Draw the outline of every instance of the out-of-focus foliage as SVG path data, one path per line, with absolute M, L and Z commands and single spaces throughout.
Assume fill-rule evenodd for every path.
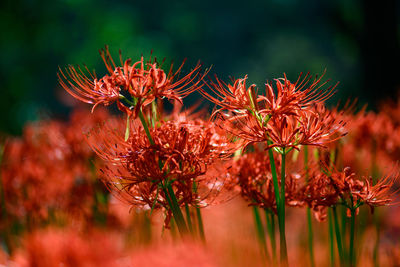
M 391 63 L 399 61 L 398 29 L 399 21 L 399 7 L 394 0 L 381 3 L 370 1 L 299 1 L 295 0 L 275 1 L 210 1 L 123 1 L 67 0 L 61 1 L 7 0 L 0 4 L 1 41 L 0 80 L 0 132 L 19 133 L 25 121 L 56 115 L 64 118 L 69 110 L 62 101 L 56 74 L 58 66 L 65 66 L 71 63 L 85 63 L 92 69 L 101 69 L 101 61 L 96 51 L 108 43 L 115 56 L 121 48 L 124 56 L 136 58 L 153 50 L 156 56 L 179 62 L 185 57 L 189 58 L 188 68 L 199 59 L 225 79 L 230 75 L 237 77 L 248 74 L 251 81 L 261 86 L 266 80 L 281 77 L 284 71 L 292 80 L 302 71 L 309 71 L 314 74 L 322 73 L 325 68 L 332 79 L 341 82 L 337 98 L 359 97 L 363 101 L 372 101 L 394 94 L 399 84 L 399 79 L 395 68 L 389 67 Z

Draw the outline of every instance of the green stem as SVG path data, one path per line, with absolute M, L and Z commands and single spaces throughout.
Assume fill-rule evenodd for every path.
M 167 200 L 169 204 L 179 231 L 182 237 L 186 236 L 187 232 L 188 234 L 188 229 L 185 222 L 182 212 L 180 208 L 174 192 L 171 184 L 170 183 L 166 183 L 166 189 L 164 186 L 164 192 L 166 196 Z
M 139 114 L 138 115 L 141 122 L 143 126 L 147 136 L 151 145 L 153 145 L 155 144 L 154 141 L 151 136 L 149 129 L 148 124 L 141 110 L 139 110 Z M 124 96 L 123 95 L 119 95 L 119 98 L 125 102 L 132 107 L 134 107 L 135 106 L 137 101 L 135 97 L 133 100 L 134 101 L 131 101 Z
M 272 149 L 270 149 L 268 150 L 270 163 L 272 176 L 273 180 L 274 190 L 277 207 L 278 213 L 278 217 L 279 215 L 280 198 L 279 191 L 279 185 L 278 180 L 276 167 Z M 269 145 L 272 143 L 268 142 Z
M 287 266 L 288 262 L 287 253 L 286 241 L 285 232 L 285 175 L 285 149 L 283 149 L 282 157 L 281 170 L 281 181 L 281 191 L 279 194 L 279 186 L 276 168 L 272 149 L 268 149 L 269 156 L 272 176 L 277 207 L 278 219 L 280 238 L 280 259 L 282 266 Z M 270 145 L 272 144 L 269 140 L 268 143 Z
M 329 232 L 330 250 L 330 265 L 331 267 L 335 266 L 334 246 L 334 234 L 333 225 L 332 210 L 330 209 L 328 209 L 328 216 Z
M 196 207 L 196 211 L 198 223 L 199 233 L 200 237 L 203 242 L 207 242 L 206 241 L 204 230 L 204 227 L 202 218 L 201 211 L 199 207 Z
M 355 223 L 356 209 L 354 208 L 351 209 L 350 228 L 349 252 L 349 256 L 350 266 L 355 266 L 355 252 L 354 247 L 355 229 Z
M 193 227 L 191 219 L 190 211 L 189 206 L 186 202 L 185 207 L 186 215 L 186 219 L 189 229 L 189 230 L 192 235 L 194 234 Z
M 308 206 L 307 209 L 307 215 L 308 233 L 308 237 L 309 253 L 311 266 L 314 267 L 315 265 L 314 257 L 313 242 L 313 236 L 312 221 L 312 217 L 311 210 Z
M 201 212 L 200 208 L 197 203 L 196 206 L 196 213 L 198 228 L 199 234 L 201 239 L 205 244 L 206 240 L 204 231 L 204 227 Z M 196 195 L 197 193 L 197 184 L 194 180 L 193 185 L 193 191 Z
M 343 263 L 344 257 L 342 243 L 340 229 L 337 216 L 336 206 L 333 206 L 332 209 L 333 213 L 335 230 L 337 245 L 341 265 L 343 266 Z
M 283 265 L 287 265 L 287 261 L 286 242 L 284 232 L 284 213 L 282 219 L 282 211 L 284 212 L 285 211 L 281 209 L 281 202 L 282 200 L 280 196 L 279 190 L 279 186 L 276 167 L 272 149 L 269 149 L 268 151 L 270 163 L 274 189 L 275 196 L 277 208 L 278 222 L 279 226 L 280 238 L 280 259 L 283 264 Z M 268 146 L 269 145 L 273 144 L 269 141 L 268 142 Z M 285 205 L 284 201 L 283 203 L 283 207 Z M 286 258 L 285 255 L 285 251 L 286 253 Z
M 154 145 L 155 144 L 153 139 L 150 133 L 147 122 L 146 123 L 146 119 L 145 119 L 143 114 L 140 110 L 138 115 L 141 122 L 144 128 L 146 134 L 148 138 L 151 145 Z
M 283 265 L 283 266 L 287 266 L 288 262 L 287 249 L 285 231 L 285 165 L 286 159 L 285 148 L 283 148 L 283 152 L 281 155 L 281 184 L 280 197 L 281 197 L 279 210 L 280 209 L 279 219 L 280 239 L 280 259 Z
M 309 249 L 310 263 L 312 267 L 316 266 L 315 265 L 314 255 L 313 242 L 313 238 L 312 219 L 311 210 L 308 206 L 307 209 L 307 215 L 308 235 L 308 243 Z M 306 181 L 308 184 L 309 176 L 308 155 L 308 146 L 305 146 L 304 149 L 304 165 Z
M 253 206 L 253 212 L 256 229 L 258 240 L 268 261 L 270 260 L 270 259 L 267 247 L 266 238 L 264 229 L 262 221 L 260 216 L 259 211 L 257 206 Z
M 167 201 L 168 202 L 172 212 L 173 216 L 178 227 L 180 233 L 182 237 L 186 235 L 188 231 L 185 220 L 177 200 L 171 184 L 170 182 L 166 182 L 165 187 L 163 185 L 163 188 Z M 144 128 L 146 134 L 148 138 L 151 145 L 154 145 L 155 143 L 150 133 L 149 129 L 148 124 L 141 110 L 140 110 L 138 115 L 141 122 Z M 131 104 L 134 104 L 121 95 L 120 97 L 126 101 Z M 160 171 L 162 168 L 162 163 L 160 160 L 159 163 Z
M 267 226 L 268 234 L 270 238 L 270 240 L 272 252 L 273 265 L 275 266 L 277 261 L 276 256 L 276 249 L 275 230 L 275 220 L 274 218 L 275 216 L 273 212 L 268 210 L 269 209 L 265 209 L 265 211 Z
M 157 103 L 156 100 L 154 100 L 151 105 L 152 109 L 152 119 L 151 121 L 152 123 L 153 128 L 158 120 L 159 115 L 158 117 Z

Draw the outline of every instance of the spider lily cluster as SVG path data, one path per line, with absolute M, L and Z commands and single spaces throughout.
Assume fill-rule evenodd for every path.
M 285 76 L 265 84 L 265 88 L 259 88 L 254 84 L 249 85 L 248 77 L 225 82 L 218 78 L 209 78 L 199 63 L 183 76 L 184 62 L 175 71 L 173 65 L 166 71 L 156 59 L 133 61 L 120 59 L 120 65 L 116 65 L 107 47 L 99 52 L 109 73 L 100 78 L 86 67 L 72 66 L 60 70 L 58 75 L 61 86 L 76 99 L 92 105 L 92 114 L 77 113 L 69 124 L 46 122 L 26 128 L 23 139 L 10 139 L 5 143 L 2 167 L 2 215 L 11 224 L 26 224 L 29 230 L 47 223 L 66 224 L 72 218 L 106 224 L 116 216 L 110 211 L 109 204 L 116 198 L 145 215 L 141 224 L 145 233 L 155 210 L 163 213 L 163 229 L 178 229 L 182 240 L 201 240 L 207 244 L 201 208 L 228 201 L 239 194 L 252 209 L 262 257 L 267 264 L 287 266 L 295 259 L 289 259 L 292 243 L 287 241 L 287 207 L 304 208 L 308 239 L 308 265 L 315 265 L 313 216 L 319 221 L 328 221 L 330 265 L 355 266 L 359 261 L 357 239 L 357 216 L 368 216 L 359 209 L 365 205 L 373 212 L 376 207 L 389 205 L 396 199 L 397 173 L 395 169 L 384 174 L 382 165 L 393 165 L 400 152 L 400 113 L 397 107 L 387 107 L 378 114 L 367 113 L 364 109 L 355 114 L 353 105 L 347 105 L 343 110 L 326 108 L 325 101 L 333 95 L 336 85 L 329 87 L 323 76 L 300 75 L 294 83 Z M 214 111 L 208 118 L 206 110 L 196 111 L 197 107 L 183 109 L 183 98 L 196 91 L 216 105 Z M 16 245 L 9 233 L 3 225 L 2 239 L 10 255 Z M 379 251 L 379 227 L 382 221 L 374 212 L 372 216 L 377 235 L 375 249 Z M 36 253 L 28 247 L 45 245 L 33 235 L 26 240 L 29 253 Z M 122 116 L 111 115 L 98 106 L 109 106 L 115 104 Z M 167 112 L 162 106 L 167 99 L 173 104 L 173 111 Z M 47 235 L 56 243 L 64 246 L 56 233 Z M 373 260 L 379 263 L 379 258 L 374 249 Z M 362 172 L 368 160 L 369 173 Z M 84 252 L 84 241 L 76 237 Z M 111 195 L 104 191 L 99 181 L 105 185 Z M 90 223 L 84 223 L 82 228 L 91 228 Z M 76 131 L 76 127 L 83 129 L 84 135 Z M 95 254 L 92 262 L 100 262 Z M 278 229 L 279 243 L 275 238 Z M 63 178 L 54 178 L 61 173 Z M 53 261 L 66 262 L 58 258 Z

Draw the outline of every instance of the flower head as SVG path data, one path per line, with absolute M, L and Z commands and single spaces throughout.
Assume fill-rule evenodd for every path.
M 344 123 L 340 116 L 336 117 L 334 113 L 327 111 L 323 102 L 332 95 L 334 87 L 324 90 L 320 89 L 327 83 L 321 81 L 322 77 L 316 78 L 311 82 L 311 78 L 308 74 L 303 78 L 299 77 L 295 83 L 290 83 L 285 74 L 284 78 L 276 79 L 276 94 L 271 84 L 266 83 L 266 95 L 257 95 L 255 84 L 247 88 L 245 84 L 247 78 L 236 80 L 233 86 L 227 85 L 217 80 L 216 84 L 213 82 L 209 85 L 215 97 L 201 89 L 202 94 L 221 107 L 215 111 L 218 123 L 234 136 L 243 140 L 245 146 L 256 143 L 263 143 L 268 144 L 267 148 L 275 147 L 280 148 L 297 149 L 301 145 L 309 145 L 322 146 L 343 136 L 342 130 Z
M 89 143 L 94 150 L 105 162 L 101 175 L 104 182 L 119 198 L 134 206 L 145 208 L 168 208 L 168 203 L 166 197 L 161 189 L 169 182 L 173 188 L 180 204 L 204 205 L 202 197 L 199 195 L 200 189 L 193 190 L 202 186 L 209 187 L 208 181 L 204 175 L 210 165 L 219 159 L 229 156 L 232 152 L 226 139 L 218 133 L 217 129 L 210 123 L 198 121 L 194 123 L 188 122 L 162 122 L 154 128 L 150 129 L 152 139 L 155 144 L 151 144 L 142 127 L 138 125 L 132 125 L 130 137 L 126 140 L 114 131 L 102 128 L 98 131 L 95 130 L 89 133 L 88 139 Z
M 198 88 L 200 82 L 203 77 L 200 73 L 201 64 L 199 63 L 186 75 L 179 77 L 185 62 L 185 60 L 174 73 L 172 63 L 168 72 L 164 71 L 156 59 L 145 62 L 143 56 L 139 61 L 132 63 L 132 59 L 123 60 L 120 54 L 121 66 L 117 66 L 111 56 L 107 46 L 105 49 L 100 50 L 100 54 L 109 73 L 99 79 L 85 67 L 85 69 L 78 67 L 70 66 L 64 71 L 60 69 L 58 75 L 60 83 L 64 89 L 77 99 L 86 103 L 94 104 L 93 109 L 99 104 L 108 105 L 116 102 L 120 110 L 128 114 L 132 114 L 137 115 L 141 108 L 145 107 L 157 98 L 166 98 L 179 101 L 186 96 Z
M 284 78 L 275 79 L 276 83 L 276 93 L 273 88 L 272 84 L 268 82 L 266 84 L 266 94 L 259 97 L 266 102 L 265 107 L 260 113 L 265 113 L 271 116 L 280 115 L 296 115 L 297 112 L 305 109 L 316 104 L 322 103 L 334 93 L 334 89 L 336 85 L 325 90 L 320 89 L 328 82 L 321 82 L 324 74 L 319 77 L 312 78 L 308 73 L 303 78 L 301 73 L 295 83 L 290 82 L 284 73 Z
M 328 207 L 339 205 L 343 205 L 349 209 L 357 209 L 364 204 L 369 206 L 373 212 L 374 207 L 387 205 L 393 201 L 393 197 L 397 192 L 392 190 L 393 183 L 398 179 L 398 175 L 390 174 L 379 180 L 372 186 L 372 178 L 362 177 L 357 178 L 356 175 L 348 166 L 341 171 L 333 170 L 324 172 L 320 172 L 315 170 L 312 173 L 303 193 L 305 202 L 317 212 L 321 212 L 321 209 Z
M 277 212 L 277 207 L 274 192 L 273 182 L 269 158 L 267 154 L 263 151 L 258 151 L 244 154 L 237 160 L 232 163 L 232 167 L 229 171 L 231 182 L 239 186 L 242 197 L 251 205 L 256 205 L 262 208 Z M 302 199 L 298 198 L 299 182 L 300 175 L 294 174 L 288 174 L 285 180 L 285 185 L 286 189 L 285 194 L 285 201 L 287 205 L 294 206 L 303 205 Z M 276 166 L 280 169 L 280 161 L 275 159 Z

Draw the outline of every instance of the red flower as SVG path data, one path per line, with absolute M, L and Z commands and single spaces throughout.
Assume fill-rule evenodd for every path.
M 90 72 L 86 67 L 84 72 L 79 66 L 76 68 L 72 66 L 66 68 L 65 73 L 60 69 L 58 76 L 61 86 L 73 96 L 79 100 L 87 103 L 94 104 L 93 109 L 100 104 L 108 105 L 117 101 L 118 108 L 125 113 L 137 115 L 141 108 L 145 107 L 157 98 L 164 98 L 173 99 L 181 102 L 181 99 L 200 87 L 200 82 L 206 73 L 202 75 L 200 73 L 201 64 L 199 63 L 187 74 L 179 78 L 185 60 L 174 73 L 172 64 L 167 74 L 155 59 L 145 62 L 143 57 L 138 61 L 132 64 L 131 58 L 123 62 L 121 57 L 121 66 L 117 66 L 111 56 L 107 47 L 99 52 L 109 73 L 98 80 L 95 74 Z
M 242 139 L 245 146 L 259 142 L 268 143 L 267 148 L 275 147 L 282 148 L 297 148 L 301 145 L 309 145 L 322 146 L 343 136 L 342 129 L 345 123 L 324 108 L 323 103 L 333 92 L 334 87 L 324 91 L 320 89 L 326 82 L 321 83 L 321 78 L 316 78 L 310 83 L 311 78 L 307 74 L 303 79 L 299 78 L 295 84 L 291 83 L 286 77 L 276 80 L 276 95 L 271 85 L 267 82 L 267 95 L 256 95 L 255 84 L 246 89 L 245 82 L 247 78 L 236 80 L 233 86 L 227 85 L 217 80 L 217 84 L 212 82 L 209 86 L 215 95 L 215 97 L 201 89 L 201 93 L 222 108 L 216 111 L 219 124 L 234 136 Z
M 247 88 L 246 83 L 247 78 L 247 74 L 243 79 L 239 79 L 235 80 L 233 85 L 228 84 L 220 80 L 216 76 L 216 82 L 211 81 L 210 84 L 206 83 L 208 87 L 212 92 L 211 94 L 204 90 L 200 88 L 202 95 L 221 108 L 216 111 L 215 113 L 219 111 L 226 110 L 234 111 L 240 113 L 254 109 L 257 102 L 259 102 L 255 98 L 255 90 L 256 86 L 254 83 Z
M 100 79 L 99 79 L 85 67 L 85 72 L 79 67 L 70 66 L 65 69 L 65 74 L 60 68 L 58 75 L 59 81 L 62 87 L 74 97 L 79 100 L 86 103 L 93 104 L 92 112 L 96 106 L 100 104 L 106 105 L 106 106 L 119 101 L 120 93 L 119 95 L 120 89 L 116 83 L 114 75 L 106 75 Z
M 194 187 L 206 187 L 210 190 L 215 190 L 210 185 L 208 176 L 204 176 L 209 166 L 217 160 L 233 153 L 226 139 L 218 133 L 212 123 L 201 123 L 197 122 L 164 122 L 149 130 L 155 145 L 151 144 L 142 127 L 138 125 L 132 125 L 130 137 L 127 141 L 115 132 L 104 128 L 92 131 L 88 136 L 89 143 L 93 149 L 105 162 L 101 175 L 104 182 L 116 196 L 132 205 L 146 209 L 163 207 L 168 209 L 168 203 L 161 188 L 167 183 L 171 183 L 177 197 L 179 204 L 204 205 L 203 197 L 208 198 L 207 193 L 203 196 L 198 194 L 204 190 L 193 190 Z
M 262 151 L 257 151 L 243 155 L 237 160 L 232 163 L 232 167 L 229 171 L 230 182 L 239 186 L 242 197 L 251 205 L 256 205 L 262 208 L 276 212 L 276 201 L 274 191 L 271 169 L 268 155 Z M 300 175 L 292 174 L 286 176 L 285 183 L 286 190 L 285 193 L 285 200 L 287 205 L 294 206 L 304 205 L 302 199 L 298 198 L 299 179 Z M 280 160 L 277 158 L 275 162 L 277 168 L 280 169 Z
M 322 103 L 334 93 L 334 89 L 336 85 L 325 90 L 320 89 L 329 81 L 321 82 L 324 74 L 319 77 L 315 77 L 313 81 L 311 82 L 312 77 L 307 73 L 303 78 L 301 73 L 296 82 L 292 84 L 287 78 L 285 73 L 283 78 L 275 79 L 276 83 L 276 94 L 270 83 L 266 83 L 266 96 L 260 96 L 260 98 L 266 102 L 265 109 L 260 112 L 269 116 L 282 115 L 296 115 L 296 112 L 307 108 L 316 104 Z
M 356 174 L 352 172 L 348 166 L 341 171 L 332 170 L 332 171 L 325 173 L 317 171 L 312 172 L 309 180 L 303 191 L 304 200 L 308 203 L 308 205 L 318 212 L 323 208 L 339 205 L 344 205 L 348 208 L 357 208 L 365 204 L 369 206 L 373 212 L 374 207 L 387 205 L 393 201 L 393 197 L 398 191 L 393 191 L 392 186 L 398 178 L 398 174 L 391 174 L 381 179 L 374 185 L 372 185 L 372 179 L 364 177 L 356 178 Z

